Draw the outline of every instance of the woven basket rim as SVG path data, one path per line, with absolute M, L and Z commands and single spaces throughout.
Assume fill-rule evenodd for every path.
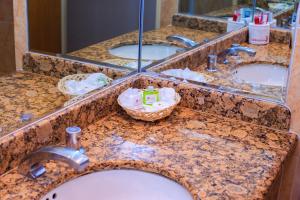
M 175 103 L 166 108 L 153 112 L 149 111 L 145 111 L 136 109 L 132 109 L 127 107 L 123 105 L 122 104 L 119 99 L 119 96 L 117 100 L 119 105 L 124 109 L 127 110 L 138 113 L 143 113 L 148 114 L 152 113 L 152 114 L 156 113 L 160 113 L 166 110 L 176 106 L 180 103 L 181 99 L 181 97 L 177 92 L 175 97 L 176 99 L 176 101 L 174 102 Z
M 79 78 L 85 79 L 89 76 L 93 74 L 98 74 L 102 75 L 107 79 L 108 83 L 107 85 L 113 81 L 113 79 L 112 79 L 106 75 L 102 73 L 77 73 L 79 74 L 74 74 L 66 76 L 59 80 L 57 87 L 59 91 L 66 95 L 75 96 L 81 96 L 69 92 L 66 87 L 65 84 L 66 81 L 71 80 L 76 80 L 76 78 L 81 77 Z M 97 88 L 99 89 L 105 87 L 106 85 L 102 86 L 104 87 Z

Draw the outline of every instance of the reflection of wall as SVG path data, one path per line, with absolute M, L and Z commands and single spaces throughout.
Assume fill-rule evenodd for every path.
M 238 4 L 243 4 L 248 2 L 249 0 L 204 0 L 180 0 L 179 8 L 180 12 L 185 13 L 195 14 L 200 15 L 210 12 L 222 9 L 228 7 Z
M 67 21 L 68 27 L 67 31 L 68 35 L 68 42 L 67 40 L 68 51 L 76 50 L 101 41 L 107 40 L 112 38 L 138 29 L 139 0 L 111 0 L 107 1 L 91 0 L 73 0 L 68 2 L 67 11 Z M 156 1 L 145 1 L 145 30 L 154 27 L 155 21 L 155 16 L 152 14 L 155 13 Z
M 23 64 L 23 57 L 24 53 L 28 51 L 28 47 L 27 26 L 27 9 L 26 1 L 24 0 L 23 1 L 17 0 L 13 0 L 14 6 L 14 19 L 15 45 L 15 49 L 16 65 L 17 69 L 21 69 Z
M 61 0 L 28 0 L 28 9 L 29 31 L 29 45 L 31 50 L 43 51 L 44 52 L 61 53 Z
M 172 19 L 173 15 L 177 13 L 178 11 L 178 0 L 157 0 L 158 8 L 158 13 L 159 11 L 158 17 L 157 28 L 167 26 L 171 24 L 172 24 Z
M 180 3 L 180 11 L 184 13 L 196 14 L 201 15 L 199 14 L 204 14 L 209 12 L 221 9 L 232 5 L 232 1 L 216 0 L 181 0 Z
M 13 1 L 11 0 L 1 0 L 0 3 L 0 42 L 1 46 L 0 51 L 0 73 L 10 73 L 14 71 L 15 71 L 15 62 L 14 41 L 14 32 L 13 11 Z

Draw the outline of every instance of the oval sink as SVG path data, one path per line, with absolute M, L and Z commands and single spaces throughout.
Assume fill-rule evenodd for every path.
M 130 170 L 111 170 L 109 171 L 103 171 L 80 177 L 64 184 L 50 192 L 41 199 L 44 200 L 54 199 L 65 200 L 81 200 L 85 199 L 92 200 L 97 200 L 101 199 L 106 200 L 178 200 L 192 200 L 192 197 L 185 188 L 171 180 L 155 174 L 140 171 Z
M 248 64 L 250 65 L 246 65 L 239 67 L 233 71 L 233 79 L 238 82 L 245 82 L 251 84 L 259 84 L 273 86 L 282 86 L 280 87 L 286 86 L 288 75 L 288 68 L 280 65 L 266 64 Z
M 205 83 L 210 82 L 214 80 L 212 77 L 205 74 L 190 70 L 189 68 L 184 68 L 186 69 L 172 69 L 166 70 L 161 72 L 162 74 L 175 77 L 185 79 L 183 80 L 188 80 Z
M 183 50 L 184 49 L 176 46 L 163 44 L 151 44 L 149 45 L 143 45 L 142 52 L 142 59 L 144 60 L 148 60 L 152 61 L 159 60 L 166 58 L 175 54 L 179 51 Z M 138 59 L 138 45 L 126 45 L 114 48 L 113 48 L 109 50 L 109 53 L 115 56 L 127 59 Z

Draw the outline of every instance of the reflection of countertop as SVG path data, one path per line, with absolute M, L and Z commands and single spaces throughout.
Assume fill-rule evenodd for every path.
M 147 123 L 133 120 L 123 113 L 112 113 L 84 129 L 82 143 L 86 150 L 91 162 L 88 169 L 84 174 L 104 169 L 123 168 L 133 168 L 162 174 L 182 184 L 193 194 L 194 199 L 265 199 L 270 191 L 271 186 L 278 180 L 283 161 L 293 148 L 296 141 L 295 135 L 243 122 L 220 117 L 206 113 L 202 113 L 183 107 L 178 107 L 171 117 L 156 123 Z M 52 189 L 66 181 L 79 176 L 63 164 L 50 162 L 47 166 L 47 173 L 43 177 L 33 181 L 26 179 L 14 170 L 2 176 L 0 180 L 0 192 L 1 200 L 15 199 L 30 200 L 38 199 Z
M 0 76 L 0 130 L 0 137 L 23 126 L 28 122 L 21 122 L 20 118 L 22 114 L 32 114 L 33 118 L 29 121 L 31 122 L 61 107 L 67 98 L 58 91 L 57 86 L 58 79 L 33 73 L 25 72 L 19 72 L 12 75 L 8 75 Z
M 221 9 L 207 13 L 203 14 L 206 16 L 217 17 L 225 17 L 232 16 L 235 10 L 245 7 L 247 7 L 251 8 L 251 5 L 240 5 L 236 6 L 231 6 Z M 290 5 L 286 7 L 286 9 L 279 10 L 277 9 L 267 9 L 272 12 L 273 12 L 274 17 L 276 18 L 281 16 L 285 14 L 285 13 L 289 13 L 293 12 L 294 8 L 294 7 L 293 3 L 289 3 Z
M 271 43 L 267 45 L 253 45 L 246 43 L 240 45 L 255 49 L 257 53 L 255 57 L 251 57 L 244 53 L 240 53 L 237 58 L 232 58 L 228 56 L 228 60 L 231 62 L 228 65 L 220 64 L 217 65 L 218 71 L 213 73 L 206 71 L 207 64 L 205 63 L 197 67 L 191 68 L 190 69 L 212 77 L 214 80 L 206 84 L 214 88 L 219 88 L 225 91 L 234 92 L 245 94 L 252 97 L 261 97 L 282 102 L 285 97 L 286 87 L 271 86 L 263 85 L 254 85 L 246 83 L 238 83 L 233 80 L 232 76 L 232 70 L 236 68 L 237 65 L 240 65 L 254 63 L 264 63 L 277 64 L 282 65 L 288 67 L 291 54 L 291 50 L 288 44 L 276 43 Z M 180 68 L 185 68 L 190 66 L 180 66 Z M 157 71 L 154 66 L 152 70 Z M 163 71 L 164 69 L 162 68 L 158 71 Z
M 123 66 L 130 63 L 134 60 L 124 59 L 114 56 L 109 53 L 109 49 L 119 46 L 123 44 L 138 44 L 138 32 L 131 32 L 133 33 L 128 33 L 103 42 L 98 43 L 76 51 L 68 54 L 68 55 L 90 60 L 103 62 L 107 62 L 109 63 Z M 144 38 L 143 40 L 145 44 L 154 43 L 170 43 L 166 39 L 167 36 L 174 34 L 179 34 L 189 38 L 198 42 L 203 42 L 204 39 L 211 39 L 220 34 L 217 33 L 204 31 L 185 28 L 181 27 L 172 26 L 168 26 L 155 30 L 149 31 L 144 33 Z
M 238 89 L 247 94 L 261 96 L 272 100 L 284 101 L 285 99 L 286 86 L 282 87 L 276 86 L 259 85 L 255 85 L 244 83 L 238 83 L 233 80 L 231 76 L 232 70 L 236 68 L 236 66 L 241 64 L 260 63 L 264 63 L 277 64 L 288 67 L 291 54 L 291 50 L 288 44 L 272 43 L 265 45 L 261 46 L 253 45 L 247 43 L 243 43 L 242 46 L 246 46 L 255 49 L 257 53 L 256 57 L 251 57 L 244 53 L 240 53 L 241 56 L 237 58 L 232 58 L 228 57 L 230 62 L 228 65 L 224 65 L 220 64 L 218 66 L 219 71 L 216 73 L 208 73 L 207 71 L 203 71 L 207 74 L 212 76 L 217 79 L 209 83 L 213 85 L 223 86 L 229 88 Z

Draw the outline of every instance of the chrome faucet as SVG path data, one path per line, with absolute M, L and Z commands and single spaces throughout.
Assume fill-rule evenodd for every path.
M 256 51 L 254 49 L 247 47 L 240 46 L 239 44 L 232 44 L 232 46 L 224 51 L 225 52 L 221 53 L 222 56 L 220 57 L 223 57 L 223 60 L 219 60 L 225 64 L 228 63 L 227 58 L 227 56 L 237 56 L 239 52 L 243 52 L 248 54 L 249 56 L 254 57 L 256 55 Z
M 88 166 L 89 162 L 89 158 L 85 155 L 83 153 L 77 145 L 78 148 L 74 148 L 74 143 L 75 139 L 77 140 L 75 136 L 69 137 L 68 135 L 67 140 L 68 147 L 46 147 L 42 148 L 35 152 L 30 154 L 24 159 L 22 161 L 18 169 L 19 173 L 32 179 L 35 179 L 43 175 L 46 171 L 45 167 L 40 163 L 47 161 L 52 160 L 64 162 L 74 169 L 75 171 L 80 172 L 84 170 Z M 78 135 L 78 131 L 81 128 L 78 128 L 76 133 L 72 133 Z M 72 137 L 73 141 L 68 141 Z M 76 140 L 75 144 L 79 144 Z M 76 126 L 71 128 L 77 128 Z M 67 131 L 68 133 L 68 128 Z
M 216 72 L 217 70 L 217 61 L 218 57 L 215 55 L 210 54 L 209 56 L 208 54 L 207 62 L 207 66 L 206 70 L 209 72 Z
M 177 42 L 183 44 L 185 47 L 190 48 L 194 47 L 200 43 L 198 43 L 190 39 L 180 35 L 171 35 L 166 38 L 169 42 Z

